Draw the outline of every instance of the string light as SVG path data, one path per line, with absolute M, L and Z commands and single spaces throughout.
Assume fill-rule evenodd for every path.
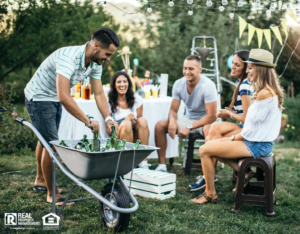
M 266 9 L 266 14 L 269 15 L 271 15 L 271 12 L 270 7 L 267 11 Z
M 209 7 L 213 6 L 212 5 L 212 1 L 211 0 L 207 0 L 206 5 Z
M 231 13 L 229 15 L 231 19 L 234 19 L 234 14 L 232 10 Z
M 273 3 L 271 3 L 270 9 L 271 11 L 275 11 L 275 4 Z
M 102 6 L 104 8 L 108 7 L 107 6 L 106 2 L 105 0 Z
M 258 8 L 260 7 L 260 0 L 256 0 L 255 7 Z
M 215 59 L 212 59 L 210 65 L 212 68 L 214 66 L 213 61 Z
M 222 13 L 224 10 L 224 8 L 221 2 L 220 5 L 219 9 Z
M 228 4 L 228 1 L 226 0 L 222 0 L 223 7 L 224 6 Z
M 55 1 L 58 5 L 61 1 L 62 0 L 55 0 Z
M 191 7 L 190 10 L 188 12 L 189 15 L 193 15 L 193 11 Z
M 188 5 L 189 4 L 192 4 L 193 2 L 193 0 L 187 0 Z
M 148 8 L 147 10 L 150 14 L 152 11 L 152 9 L 150 5 L 148 5 Z
M 171 8 L 172 7 L 174 6 L 174 2 L 171 0 L 170 0 L 168 4 Z
M 288 3 L 286 7 L 288 12 L 292 11 L 291 10 L 291 7 L 289 3 Z
M 240 0 L 238 2 L 238 7 L 242 7 L 243 6 L 243 2 L 244 1 Z

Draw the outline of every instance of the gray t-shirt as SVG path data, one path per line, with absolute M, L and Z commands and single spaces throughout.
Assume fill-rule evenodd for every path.
M 187 113 L 186 115 L 188 119 L 194 120 L 198 120 L 207 115 L 205 104 L 217 101 L 217 93 L 215 85 L 211 80 L 203 75 L 200 75 L 200 78 L 191 95 L 188 94 L 187 89 L 187 83 L 185 77 L 181 78 L 175 82 L 173 87 L 172 94 L 173 98 L 182 100 L 185 104 L 187 109 Z

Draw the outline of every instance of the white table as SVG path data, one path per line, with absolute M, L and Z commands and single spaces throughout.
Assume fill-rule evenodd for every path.
M 159 98 L 153 99 L 152 97 L 149 99 L 144 99 L 143 106 L 143 117 L 148 121 L 148 125 L 150 133 L 149 140 L 149 146 L 155 146 L 155 125 L 159 120 L 167 119 L 172 99 L 171 97 Z M 71 115 L 63 108 L 59 131 L 58 130 L 59 139 L 69 140 L 82 139 L 82 137 L 85 133 L 90 139 L 94 137 L 91 130 L 84 126 L 84 124 Z M 97 107 L 95 100 L 74 99 L 80 108 L 84 113 L 94 117 L 95 120 L 99 121 L 100 126 L 100 130 L 102 137 L 107 138 L 109 137 L 106 132 L 105 127 L 105 123 L 103 118 L 100 112 Z M 167 139 L 168 145 L 166 151 L 166 158 L 174 157 L 178 157 L 178 137 L 176 136 L 174 140 L 170 138 L 167 133 Z M 184 106 L 185 105 L 181 104 L 178 113 L 178 117 L 183 116 L 184 112 Z M 153 152 L 148 158 L 158 158 L 157 152 Z

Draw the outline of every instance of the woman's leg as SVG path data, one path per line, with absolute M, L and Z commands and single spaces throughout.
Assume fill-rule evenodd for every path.
M 127 143 L 128 142 L 133 142 L 133 135 L 132 128 L 132 124 L 131 122 L 127 120 L 123 120 L 120 125 L 118 129 L 117 135 L 120 140 L 121 140 L 125 139 Z
M 215 169 L 213 159 L 213 157 L 224 159 L 230 161 L 233 166 L 237 168 L 235 164 L 233 159 L 248 157 L 253 157 L 249 151 L 243 141 L 231 141 L 227 138 L 224 139 L 220 139 L 205 145 L 199 149 L 200 157 L 201 159 L 203 172 L 205 176 L 206 186 L 205 192 L 210 196 L 212 196 L 216 193 L 214 185 L 214 181 Z M 192 200 L 197 203 L 201 203 L 206 202 L 206 198 L 202 196 L 197 199 Z
M 137 122 L 135 132 L 135 137 L 134 135 L 135 141 L 138 139 L 140 140 L 142 145 L 148 145 L 149 139 L 149 130 L 148 126 L 147 121 L 145 118 L 141 117 L 137 119 Z M 144 161 L 147 161 L 147 158 L 145 158 Z
M 228 122 L 214 122 L 210 128 L 208 136 L 206 137 L 206 141 L 208 141 L 222 138 L 223 137 L 229 133 L 230 133 L 233 131 L 239 130 L 243 129 L 237 124 Z

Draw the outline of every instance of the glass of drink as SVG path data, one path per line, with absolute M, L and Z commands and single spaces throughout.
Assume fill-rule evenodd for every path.
M 145 95 L 145 99 L 150 99 L 150 92 L 145 92 L 144 95 Z
M 75 92 L 74 97 L 75 99 L 79 99 L 80 97 L 80 92 Z

